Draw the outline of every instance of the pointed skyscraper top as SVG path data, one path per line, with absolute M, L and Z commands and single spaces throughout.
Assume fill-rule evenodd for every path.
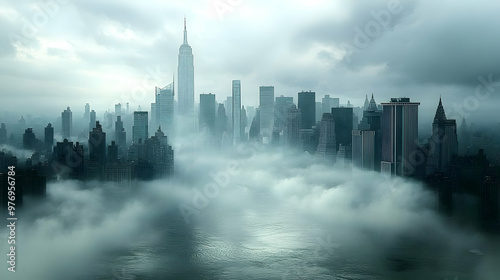
M 439 121 L 446 120 L 446 117 L 444 109 L 442 105 L 442 101 L 441 98 L 440 98 L 437 110 L 435 116 L 434 121 Z
M 369 106 L 369 101 L 367 95 L 365 97 L 364 108 L 362 109 L 367 110 Z
M 377 105 L 374 99 L 373 92 L 372 95 L 367 111 L 377 111 L 378 109 Z
M 187 30 L 186 23 L 186 19 L 184 16 L 184 39 L 183 44 L 187 45 L 188 44 L 187 39 Z

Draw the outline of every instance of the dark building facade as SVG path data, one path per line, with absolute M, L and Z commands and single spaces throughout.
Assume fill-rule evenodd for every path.
M 302 116 L 301 129 L 311 129 L 316 123 L 316 109 L 315 96 L 315 92 L 308 91 L 308 92 L 303 91 L 298 93 L 298 102 L 297 106 L 301 111 Z

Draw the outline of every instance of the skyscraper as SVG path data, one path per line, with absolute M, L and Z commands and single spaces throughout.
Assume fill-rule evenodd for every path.
M 353 130 L 353 163 L 363 168 L 378 171 L 380 171 L 380 166 L 382 151 L 382 131 L 381 127 L 382 111 L 379 110 L 372 93 L 371 99 L 369 102 L 367 108 L 363 112 L 363 117 L 358 127 L 359 132 L 355 133 Z M 372 139 L 366 131 L 374 131 L 374 143 L 367 143 Z M 373 169 L 371 169 L 371 165 L 366 163 L 372 161 L 372 160 L 366 158 L 373 156 L 373 161 L 374 162 Z M 368 146 L 373 145 L 374 153 L 367 152 Z M 361 139 L 354 139 L 357 137 L 364 137 Z M 358 150 L 364 147 L 364 151 Z M 358 142 L 355 144 L 355 140 Z
M 261 86 L 259 94 L 260 110 L 260 134 L 262 137 L 266 137 L 270 138 L 272 135 L 273 118 L 274 104 L 274 86 Z
M 24 135 L 23 133 L 23 148 L 28 150 L 32 150 L 35 149 L 36 141 L 36 137 L 34 133 L 32 128 L 28 128 L 25 131 Z
M 90 113 L 89 132 L 90 131 L 92 131 L 96 126 L 95 127 L 96 123 L 96 113 L 93 109 Z
M 302 115 L 302 129 L 310 129 L 316 125 L 316 113 L 315 92 L 307 92 L 303 91 L 298 93 L 298 107 L 301 111 Z
M 8 143 L 7 142 L 7 132 L 6 128 L 5 123 L 1 123 L 0 130 L 0 145 Z
M 316 156 L 330 161 L 335 162 L 336 153 L 335 132 L 335 122 L 332 113 L 324 113 L 320 125 L 320 130 L 319 143 L 316 150 Z
M 352 130 L 352 161 L 354 165 L 360 168 L 370 170 L 375 170 L 375 131 L 365 130 Z
M 241 81 L 239 80 L 233 80 L 232 83 L 232 127 L 233 141 L 235 144 L 240 142 L 241 140 Z
M 284 130 L 287 124 L 288 118 L 288 113 L 290 109 L 293 105 L 293 97 L 286 97 L 282 95 L 280 97 L 276 97 L 275 99 L 274 114 L 274 130 L 280 133 Z
M 89 120 L 90 114 L 90 107 L 89 103 L 86 103 L 85 108 L 84 114 L 84 118 L 85 120 Z
M 353 117 L 353 108 L 339 107 L 332 107 L 331 112 L 335 122 L 336 146 L 337 153 L 339 150 L 339 146 L 341 145 L 349 148 L 352 144 Z M 344 150 L 348 151 L 349 149 Z M 349 158 L 351 157 L 347 155 Z
M 183 44 L 179 47 L 178 64 L 178 109 L 180 114 L 184 114 L 191 113 L 194 108 L 194 65 L 193 58 L 192 49 L 187 40 L 187 34 L 186 19 L 184 19 L 184 37 Z
M 301 110 L 296 107 L 294 103 L 291 108 L 290 108 L 288 112 L 287 129 L 287 144 L 290 146 L 294 147 L 298 147 L 299 146 L 300 136 L 301 122 L 302 122 Z
M 440 98 L 432 126 L 432 136 L 429 143 L 433 148 L 429 154 L 427 164 L 426 175 L 430 175 L 439 172 L 450 175 L 450 166 L 452 155 L 458 155 L 458 148 L 457 135 L 456 120 L 452 119 L 447 119 L 445 113 L 442 103 L 441 98 Z
M 118 148 L 118 154 L 119 156 L 123 155 L 126 150 L 126 134 L 121 116 L 117 116 L 117 119 L 115 123 L 115 141 Z
M 102 131 L 102 127 L 99 122 L 100 121 L 96 121 L 96 126 L 89 134 L 88 147 L 89 145 L 89 160 L 96 161 L 100 164 L 104 164 L 106 157 L 106 133 Z
M 47 127 L 45 127 L 44 134 L 44 144 L 47 151 L 49 151 L 51 150 L 54 143 L 54 129 L 51 124 L 52 123 L 48 123 Z
M 137 143 L 142 142 L 143 144 L 148 137 L 148 112 L 146 111 L 135 111 L 134 114 L 134 122 L 133 129 L 132 133 L 133 143 Z
M 122 112 L 122 108 L 121 103 L 117 103 L 119 104 L 115 104 L 115 116 L 121 116 Z
M 385 174 L 408 176 L 414 173 L 416 166 L 414 157 L 417 151 L 418 131 L 418 107 L 420 103 L 414 102 L 410 102 L 410 98 L 391 98 L 390 103 L 382 103 L 383 108 L 382 123 L 382 153 L 381 172 Z
M 215 106 L 216 102 L 215 99 L 216 99 L 214 94 L 208 93 L 210 94 L 200 94 L 200 102 L 199 123 L 199 127 L 200 131 L 206 129 L 210 132 L 211 135 L 215 135 L 216 129 L 216 111 Z
M 217 139 L 221 140 L 222 139 L 222 135 L 226 132 L 227 128 L 227 118 L 225 110 L 224 104 L 220 103 L 219 102 L 217 112 L 216 129 L 216 133 Z
M 72 113 L 69 106 L 68 108 L 61 113 L 62 125 L 62 134 L 63 138 L 65 138 L 69 139 L 71 135 L 72 131 Z
M 322 113 L 329 113 L 331 112 L 331 108 L 335 107 L 339 107 L 339 98 L 333 98 L 329 96 L 331 95 L 325 95 L 322 99 Z
M 151 104 L 151 122 L 154 127 L 161 126 L 165 131 L 168 135 L 172 135 L 174 132 L 174 81 L 172 83 L 162 88 L 155 87 L 155 102 Z

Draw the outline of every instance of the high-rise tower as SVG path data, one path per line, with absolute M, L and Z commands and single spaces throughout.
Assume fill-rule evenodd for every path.
M 410 102 L 410 98 L 391 98 L 390 103 L 382 103 L 383 109 L 382 122 L 382 152 L 381 173 L 388 174 L 406 176 L 413 175 L 415 167 L 415 158 L 412 158 L 417 150 L 418 134 L 418 106 L 421 104 L 417 102 Z
M 179 47 L 178 64 L 178 110 L 180 114 L 187 114 L 193 111 L 194 107 L 194 67 L 192 49 L 187 40 L 187 36 L 186 19 L 184 19 L 184 37 L 183 44 Z
M 233 142 L 236 144 L 240 142 L 241 140 L 241 81 L 239 80 L 233 80 L 232 83 L 232 120 Z

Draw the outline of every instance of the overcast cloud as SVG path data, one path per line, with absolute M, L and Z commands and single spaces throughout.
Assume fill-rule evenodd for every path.
M 495 112 L 491 100 L 498 97 L 498 90 L 476 103 L 466 98 L 474 95 L 479 76 L 488 77 L 491 73 L 493 81 L 500 79 L 499 58 L 500 40 L 496 35 L 500 20 L 497 15 L 500 3 L 493 0 L 435 1 L 425 0 L 413 1 L 379 0 L 366 2 L 341 0 L 245 1 L 208 0 L 202 1 L 69 1 L 0 1 L 0 71 L 2 111 L 13 107 L 41 111 L 55 110 L 59 112 L 69 105 L 76 111 L 83 111 L 83 105 L 88 101 L 97 110 L 111 109 L 115 101 L 128 102 L 148 108 L 152 100 L 154 85 L 163 86 L 169 83 L 177 68 L 178 49 L 182 41 L 183 16 L 187 17 L 189 43 L 193 48 L 195 63 L 195 101 L 200 93 L 215 93 L 220 103 L 230 94 L 231 79 L 242 79 L 242 105 L 258 105 L 258 86 L 275 85 L 275 95 L 296 96 L 300 90 L 316 90 L 318 100 L 325 94 L 338 96 L 344 104 L 348 101 L 362 107 L 365 95 L 373 92 L 379 103 L 395 96 L 407 96 L 421 103 L 422 119 L 429 122 L 441 94 L 447 112 L 456 104 L 470 103 L 467 117 L 475 119 L 481 116 L 478 112 Z M 351 55 L 346 50 L 346 44 L 356 46 L 357 27 L 366 34 L 367 26 L 373 33 L 368 42 Z M 39 3 L 57 3 L 46 22 L 36 14 L 43 10 Z M 379 32 L 371 25 L 381 13 L 390 13 L 390 18 L 381 17 L 384 26 Z M 132 93 L 137 88 L 146 92 L 146 96 Z M 148 78 L 147 86 L 143 85 L 144 76 Z

